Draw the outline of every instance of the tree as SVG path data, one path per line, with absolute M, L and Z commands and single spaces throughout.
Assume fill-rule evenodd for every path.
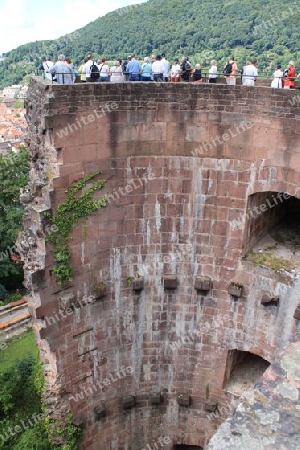
M 1 188 L 0 193 L 0 234 L 1 238 L 0 243 L 0 283 L 9 289 L 19 287 L 23 279 L 23 266 L 18 260 L 14 261 L 15 243 L 19 232 L 22 228 L 22 218 L 24 209 L 19 200 L 20 194 L 20 188 L 22 188 L 28 183 L 29 177 L 29 160 L 27 148 L 21 146 L 19 154 L 11 151 L 5 155 L 0 154 L 0 184 Z

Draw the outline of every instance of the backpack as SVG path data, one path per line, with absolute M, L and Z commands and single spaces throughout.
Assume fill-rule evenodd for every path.
M 123 73 L 125 73 L 127 69 L 128 61 L 129 60 L 125 60 L 122 65 L 122 69 Z
M 93 62 L 93 63 L 90 68 L 90 78 L 93 80 L 98 80 L 98 79 L 100 75 L 99 69 L 97 65 L 96 65 L 94 61 Z
M 188 72 L 189 71 L 193 68 L 192 67 L 189 61 L 186 61 L 185 64 L 185 68 Z
M 232 71 L 232 63 L 228 62 L 227 62 L 223 70 L 223 74 L 226 75 L 230 75 Z

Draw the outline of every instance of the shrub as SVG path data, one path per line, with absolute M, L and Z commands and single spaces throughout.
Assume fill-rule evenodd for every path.
M 1 284 L 0 285 L 0 300 L 2 300 L 6 299 L 9 295 L 5 287 Z
M 23 298 L 24 296 L 20 293 L 18 289 L 17 289 L 15 293 L 14 294 L 10 294 L 9 297 L 9 302 L 12 302 L 17 301 Z

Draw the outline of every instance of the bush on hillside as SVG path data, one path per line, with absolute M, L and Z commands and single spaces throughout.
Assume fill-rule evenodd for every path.
M 6 299 L 9 295 L 5 287 L 1 284 L 0 285 L 0 300 L 2 300 Z

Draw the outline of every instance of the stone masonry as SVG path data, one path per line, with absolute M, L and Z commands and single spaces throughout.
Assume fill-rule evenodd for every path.
M 24 236 L 33 238 L 33 244 L 24 253 L 26 283 L 31 292 L 30 310 L 34 318 L 34 330 L 45 366 L 46 382 L 46 400 L 50 417 L 64 422 L 70 410 L 75 423 L 83 427 L 82 450 L 139 450 L 159 447 L 169 450 L 180 444 L 204 447 L 226 416 L 209 418 L 206 409 L 207 391 L 220 410 L 229 407 L 231 399 L 223 389 L 227 357 L 229 350 L 247 351 L 260 356 L 273 365 L 295 339 L 298 320 L 294 315 L 300 298 L 292 294 L 297 280 L 266 268 L 254 265 L 242 259 L 255 240 L 255 229 L 263 234 L 262 224 L 274 219 L 266 209 L 261 214 L 261 223 L 249 224 L 246 215 L 249 196 L 257 194 L 263 203 L 273 192 L 300 198 L 300 103 L 296 91 L 276 90 L 270 88 L 201 84 L 142 83 L 54 85 L 37 77 L 32 77 L 26 107 L 29 129 L 31 166 L 30 183 L 22 195 L 25 205 Z M 75 227 L 70 245 L 76 275 L 68 285 L 60 287 L 53 272 L 54 259 L 51 245 L 47 239 L 49 224 L 43 215 L 45 211 L 55 212 L 69 185 L 96 170 L 102 170 L 101 179 L 107 180 L 106 187 L 94 196 L 107 194 L 109 203 Z M 104 283 L 107 291 L 95 301 L 83 301 L 92 295 L 94 283 Z M 262 295 L 270 293 L 279 297 L 278 306 L 268 307 L 261 304 Z M 241 297 L 230 295 L 227 288 L 231 282 L 242 285 Z M 232 227 L 232 221 L 242 217 L 241 227 Z M 71 307 L 70 314 L 63 314 L 67 305 Z

